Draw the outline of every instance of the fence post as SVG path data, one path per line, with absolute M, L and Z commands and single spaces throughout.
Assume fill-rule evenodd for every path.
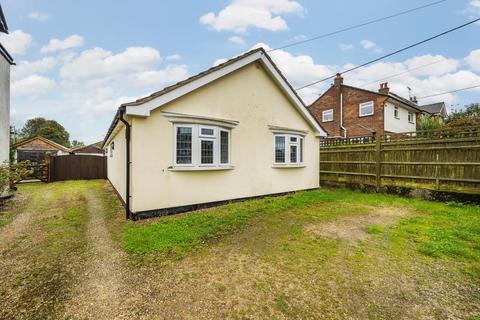
M 375 144 L 376 142 L 375 149 L 375 159 L 376 179 L 376 191 L 379 192 L 381 188 L 381 136 L 379 133 L 375 133 Z

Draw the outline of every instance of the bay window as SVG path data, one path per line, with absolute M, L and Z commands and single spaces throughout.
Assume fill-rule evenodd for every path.
M 290 134 L 275 134 L 274 139 L 275 137 L 274 163 L 275 165 L 284 166 L 297 166 L 303 164 L 304 150 L 304 140 L 303 136 Z
M 174 167 L 211 167 L 211 168 L 228 166 L 230 157 L 230 130 L 222 127 L 201 125 L 197 124 L 174 124 L 175 133 L 174 138 Z

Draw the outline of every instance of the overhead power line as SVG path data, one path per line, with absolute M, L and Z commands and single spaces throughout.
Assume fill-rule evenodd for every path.
M 271 49 L 267 52 L 270 52 L 306 43 L 323 38 L 324 38 L 341 33 L 363 27 L 372 24 L 387 20 L 396 17 L 426 8 L 448 1 L 449 0 L 440 0 L 407 10 L 403 11 L 387 16 L 368 21 L 363 23 L 351 26 L 331 32 L 323 34 L 310 38 L 291 43 L 286 45 Z
M 397 50 L 387 54 L 375 59 L 369 61 L 352 68 L 343 71 L 339 74 L 344 74 L 361 68 L 389 57 L 410 49 L 412 48 L 433 40 L 440 37 L 452 32 L 463 28 L 467 26 L 475 23 L 480 20 L 479 18 L 473 20 L 456 27 L 448 30 L 441 33 L 428 38 Z M 334 78 L 336 74 L 330 76 L 310 83 L 295 89 L 296 90 L 300 90 L 322 82 Z
M 425 96 L 417 97 L 417 99 L 421 99 L 433 97 L 447 94 L 454 93 L 461 91 L 472 89 L 480 87 L 480 84 L 472 86 L 469 87 L 466 87 L 450 91 L 446 92 L 439 93 Z
M 400 76 L 406 74 L 410 73 L 413 71 L 429 66 L 442 62 L 446 62 L 448 60 L 444 59 L 440 59 L 442 60 L 437 60 L 429 63 L 412 68 L 406 70 L 406 71 L 388 76 L 385 77 L 368 83 L 363 86 L 365 86 L 382 81 Z

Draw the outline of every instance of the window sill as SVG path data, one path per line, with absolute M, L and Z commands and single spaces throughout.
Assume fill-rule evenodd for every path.
M 283 169 L 300 168 L 304 168 L 307 166 L 304 164 L 275 164 L 271 166 L 273 167 L 272 168 L 279 169 Z
M 323 123 L 333 122 L 333 120 L 322 120 L 322 124 Z
M 366 115 L 359 115 L 359 118 L 372 116 L 375 114 L 368 114 Z
M 395 119 L 400 120 L 400 118 L 398 117 L 394 117 Z
M 168 170 L 171 171 L 218 171 L 231 170 L 235 168 L 232 166 L 224 165 L 226 166 L 185 166 L 169 167 Z

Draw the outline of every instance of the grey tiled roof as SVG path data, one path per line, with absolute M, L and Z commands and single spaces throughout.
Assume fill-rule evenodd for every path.
M 7 33 L 8 33 L 8 28 L 4 14 L 0 3 L 0 32 Z
M 420 109 L 431 114 L 439 114 L 444 106 L 445 108 L 445 103 L 443 102 L 437 102 L 439 103 L 435 103 L 426 105 L 419 106 Z

